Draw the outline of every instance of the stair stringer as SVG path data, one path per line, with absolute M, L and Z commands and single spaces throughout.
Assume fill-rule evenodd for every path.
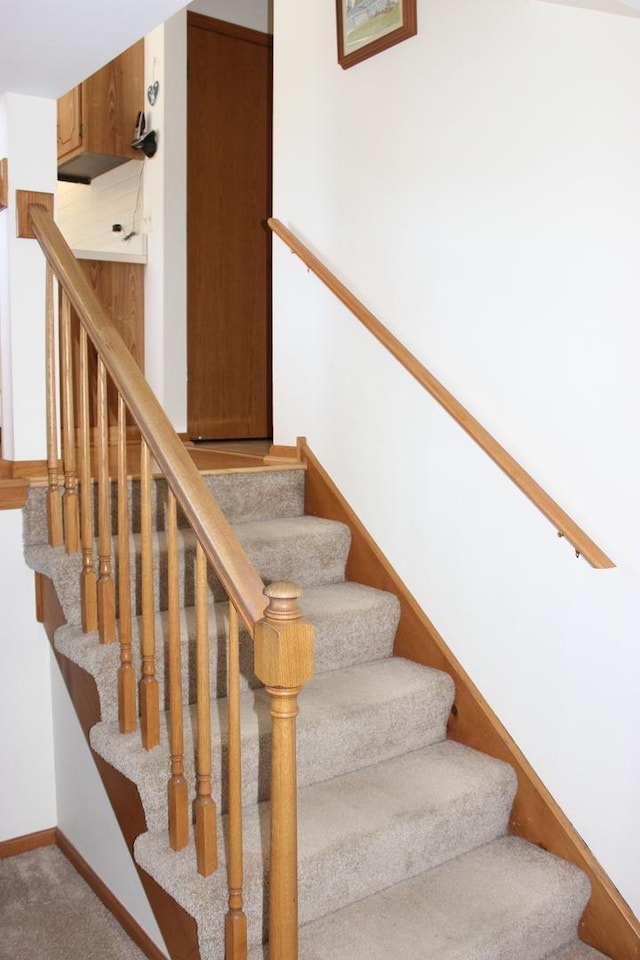
M 617 960 L 640 960 L 640 926 L 635 916 L 593 854 L 570 822 L 466 672 L 317 459 L 304 438 L 298 438 L 297 453 L 306 465 L 305 514 L 344 522 L 351 529 L 351 547 L 347 563 L 346 578 L 372 587 L 394 593 L 400 601 L 400 619 L 395 637 L 394 654 L 449 674 L 454 680 L 456 693 L 447 728 L 447 737 L 509 764 L 516 772 L 518 787 L 509 822 L 509 833 L 518 836 L 576 865 L 589 877 L 592 893 L 579 925 L 579 936 L 586 943 Z
M 152 910 L 168 949 L 172 960 L 201 960 L 196 922 L 135 860 L 133 849 L 136 838 L 147 830 L 146 818 L 137 786 L 102 758 L 91 746 L 89 734 L 91 728 L 101 720 L 99 697 L 95 681 L 92 676 L 57 650 L 54 643 L 55 631 L 66 623 L 52 580 L 42 574 L 36 573 L 37 616 L 45 629 L 92 756 Z M 143 950 L 146 944 L 138 943 Z

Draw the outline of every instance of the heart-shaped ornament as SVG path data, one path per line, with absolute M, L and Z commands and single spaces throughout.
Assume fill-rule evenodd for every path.
M 147 89 L 147 98 L 150 105 L 152 106 L 156 103 L 159 87 L 159 82 L 156 80 L 153 84 L 149 85 Z

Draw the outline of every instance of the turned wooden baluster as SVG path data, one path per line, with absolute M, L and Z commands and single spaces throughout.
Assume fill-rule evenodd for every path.
M 197 731 L 196 742 L 196 766 L 197 794 L 195 804 L 195 835 L 198 873 L 206 877 L 217 869 L 217 834 L 216 805 L 211 796 L 211 749 L 209 663 L 208 613 L 207 578 L 207 560 L 201 544 L 196 541 L 196 693 L 197 697 L 196 712 Z
M 118 691 L 119 725 L 121 733 L 132 733 L 136 728 L 136 678 L 132 660 L 132 635 L 131 590 L 129 547 L 129 495 L 127 469 L 126 408 L 123 397 L 118 394 L 118 588 L 119 610 L 120 665 L 118 673 Z
M 98 356 L 97 367 L 98 444 L 98 534 L 99 574 L 97 584 L 97 604 L 99 637 L 101 643 L 112 643 L 115 639 L 115 586 L 112 574 L 111 544 L 111 517 L 108 434 L 107 385 L 107 373 L 103 361 Z
M 179 585 L 176 500 L 173 493 L 169 488 L 167 508 L 168 586 L 168 636 L 169 730 L 171 761 L 171 774 L 168 784 L 168 812 L 170 847 L 178 851 L 187 845 L 189 836 L 188 786 L 184 774 L 183 700 L 182 695 L 182 665 L 180 627 Z
M 301 612 L 296 601 L 302 591 L 291 583 L 275 582 L 263 590 L 269 600 L 264 619 L 255 626 L 255 674 L 264 684 L 271 697 L 270 711 L 272 718 L 272 763 L 270 815 L 269 944 L 269 960 L 294 960 L 297 956 L 298 928 L 297 895 L 297 793 L 296 770 L 296 730 L 295 719 L 298 713 L 297 697 L 303 685 L 313 675 L 313 627 L 303 622 Z
M 48 484 L 47 498 L 48 520 L 48 538 L 50 546 L 61 546 L 64 541 L 61 487 L 58 472 L 58 438 L 56 388 L 56 360 L 53 273 L 51 268 L 47 263 L 46 274 L 46 394 L 47 420 L 47 462 Z
M 229 908 L 225 921 L 225 960 L 247 960 L 247 920 L 243 908 L 243 859 L 242 814 L 241 752 L 239 639 L 238 616 L 235 606 L 229 602 L 228 682 L 227 686 L 228 704 L 228 762 L 229 808 L 228 816 L 229 832 L 229 861 L 228 866 Z
M 65 545 L 67 553 L 76 553 L 79 548 L 79 524 L 78 481 L 76 469 L 76 447 L 74 413 L 74 390 L 71 343 L 71 306 L 67 296 L 63 291 L 61 299 L 60 333 L 61 339 L 61 386 L 62 402 L 64 490 L 63 506 Z
M 94 564 L 94 515 L 89 413 L 89 389 L 88 338 L 84 327 L 80 324 L 80 361 L 79 365 L 80 385 L 79 391 L 80 403 L 80 500 L 82 558 L 81 591 L 82 626 L 85 633 L 98 630 L 97 600 L 97 581 Z
M 139 687 L 142 741 L 144 749 L 151 749 L 160 743 L 159 685 L 155 673 L 155 620 L 153 574 L 153 547 L 151 493 L 151 460 L 149 448 L 145 440 L 141 438 L 141 572 L 142 594 L 142 675 Z

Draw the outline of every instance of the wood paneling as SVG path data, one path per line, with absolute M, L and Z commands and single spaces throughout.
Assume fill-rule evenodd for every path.
M 188 16 L 188 430 L 194 439 L 226 439 L 270 436 L 271 430 L 271 239 L 266 223 L 271 207 L 271 37 L 194 14 Z
M 114 261 L 80 260 L 79 263 L 97 296 L 109 315 L 115 328 L 121 336 L 140 369 L 144 370 L 144 264 Z M 97 426 L 96 403 L 97 363 L 95 349 L 90 344 L 88 357 L 90 392 L 89 401 L 89 421 L 91 429 Z M 72 311 L 73 363 L 74 384 L 80 384 L 80 367 L 79 320 L 76 313 Z M 110 384 L 108 392 L 108 413 L 110 426 L 117 426 L 117 394 Z M 76 423 L 80 423 L 80 396 L 76 388 L 74 418 Z
M 587 846 L 560 809 L 535 772 L 437 631 L 307 446 L 303 450 L 307 465 L 304 512 L 348 523 L 352 534 L 352 544 L 346 571 L 347 578 L 394 593 L 400 600 L 401 614 L 394 650 L 396 655 L 449 673 L 454 678 L 456 694 L 448 725 L 448 737 L 509 763 L 514 768 L 518 781 L 518 789 L 511 816 L 510 831 L 580 867 L 588 875 L 592 888 L 592 894 L 580 924 L 580 937 L 615 960 L 640 960 L 640 925 Z

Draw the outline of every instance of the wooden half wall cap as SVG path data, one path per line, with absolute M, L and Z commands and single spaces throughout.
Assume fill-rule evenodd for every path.
M 35 235 L 29 214 L 29 206 L 33 204 L 39 204 L 45 207 L 53 219 L 54 211 L 54 195 L 50 193 L 20 190 L 16 190 L 16 195 L 17 237 L 35 239 Z

